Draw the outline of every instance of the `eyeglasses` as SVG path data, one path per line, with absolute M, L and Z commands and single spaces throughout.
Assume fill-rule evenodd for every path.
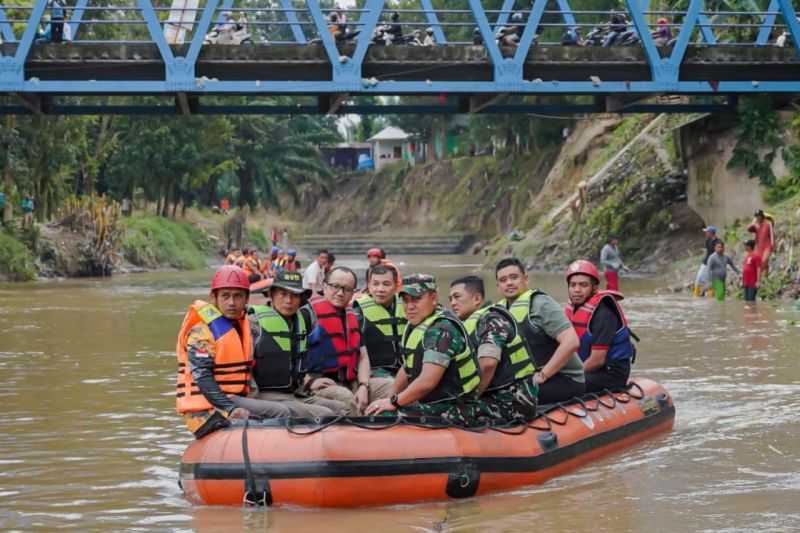
M 354 292 L 355 288 L 353 287 L 343 286 L 336 284 L 326 283 L 327 287 L 329 287 L 334 293 L 338 293 L 347 294 Z

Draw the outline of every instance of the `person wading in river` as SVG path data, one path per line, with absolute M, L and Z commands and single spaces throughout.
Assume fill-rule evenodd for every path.
M 600 280 L 598 271 L 594 264 L 585 260 L 579 260 L 572 263 L 567 269 L 566 278 L 570 300 L 565 310 L 567 317 L 572 323 L 580 342 L 578 354 L 584 365 L 586 392 L 597 392 L 626 386 L 630 373 L 632 361 L 635 355 L 635 348 L 631 340 L 631 332 L 619 303 L 623 297 L 619 292 L 599 290 Z
M 553 403 L 568 400 L 585 392 L 585 382 L 583 366 L 576 353 L 580 344 L 574 329 L 564 314 L 563 309 L 552 297 L 537 289 L 528 289 L 529 280 L 521 260 L 514 258 L 505 258 L 498 263 L 495 270 L 498 292 L 505 297 L 496 304 L 506 308 L 515 319 L 521 337 L 527 344 L 528 350 L 533 356 L 537 370 L 533 380 L 539 387 L 539 394 L 538 398 L 540 403 Z
M 767 275 L 769 270 L 769 261 L 775 245 L 773 218 L 760 209 L 755 211 L 752 223 L 748 226 L 747 230 L 755 234 L 755 253 L 761 257 L 761 271 L 762 275 Z
M 178 366 L 176 405 L 178 413 L 182 414 L 189 430 L 198 438 L 228 424 L 228 419 L 247 418 L 252 414 L 261 417 L 286 417 L 291 414 L 289 408 L 280 403 L 246 397 L 250 391 L 253 351 L 252 340 L 245 312 L 249 294 L 249 282 L 244 271 L 237 266 L 227 265 L 217 270 L 211 283 L 210 302 L 196 301 L 189 307 L 178 336 L 176 351 Z
M 444 311 L 438 304 L 436 280 L 432 275 L 416 274 L 403 279 L 403 288 L 400 293 L 404 303 L 408 324 L 402 341 L 403 365 L 395 377 L 390 398 L 378 400 L 370 404 L 366 411 L 367 415 L 376 415 L 383 412 L 400 410 L 404 414 L 415 416 L 438 416 L 462 426 L 475 425 L 481 411 L 481 404 L 477 398 L 480 379 L 477 360 L 469 344 L 466 331 L 460 321 L 453 315 Z

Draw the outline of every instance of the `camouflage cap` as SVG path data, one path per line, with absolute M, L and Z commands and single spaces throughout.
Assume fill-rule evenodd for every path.
M 415 299 L 426 292 L 432 292 L 437 290 L 436 278 L 432 275 L 416 273 L 403 278 L 402 283 L 402 288 L 399 295 L 407 294 Z
M 296 272 L 292 272 L 280 271 L 275 277 L 270 288 L 282 288 L 296 294 L 302 295 L 306 297 L 310 296 L 312 290 L 303 288 L 302 283 L 302 276 Z

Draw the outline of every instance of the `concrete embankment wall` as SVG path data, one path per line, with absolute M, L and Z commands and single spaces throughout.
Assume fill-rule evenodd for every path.
M 725 226 L 733 223 L 738 219 L 750 217 L 755 209 L 763 208 L 762 187 L 757 178 L 751 178 L 744 169 L 727 167 L 731 158 L 738 139 L 735 128 L 735 117 L 727 117 L 723 115 L 710 115 L 679 128 L 676 133 L 676 143 L 679 147 L 682 159 L 688 172 L 687 200 L 690 207 L 701 216 L 706 224 Z M 780 149 L 771 166 L 778 180 L 788 175 L 788 170 L 782 157 Z
M 412 255 L 421 254 L 446 255 L 463 253 L 475 239 L 472 235 L 456 233 L 445 235 L 422 235 L 398 236 L 354 234 L 350 235 L 309 235 L 296 240 L 297 247 L 307 253 L 312 254 L 323 248 L 337 255 L 365 255 L 368 249 L 375 247 L 383 248 L 389 255 Z

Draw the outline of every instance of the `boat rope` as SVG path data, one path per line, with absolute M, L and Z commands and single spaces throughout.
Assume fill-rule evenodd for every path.
M 642 400 L 645 396 L 643 389 L 634 381 L 623 388 L 608 389 L 595 393 L 586 393 L 567 402 L 562 402 L 541 406 L 537 417 L 528 421 L 520 419 L 483 421 L 478 425 L 464 425 L 441 417 L 431 416 L 413 416 L 403 415 L 358 417 L 343 415 L 327 417 L 305 418 L 266 419 L 260 422 L 265 425 L 283 427 L 293 435 L 302 436 L 312 435 L 334 425 L 344 424 L 367 430 L 383 430 L 401 425 L 411 426 L 429 430 L 454 428 L 477 433 L 492 431 L 512 435 L 524 434 L 529 428 L 545 432 L 552 431 L 554 427 L 566 425 L 571 417 L 582 419 L 588 417 L 590 413 L 598 412 L 600 408 L 615 409 L 618 404 L 626 404 L 634 400 Z M 243 446 L 247 436 L 243 435 Z
M 242 435 L 242 451 L 245 474 L 245 490 L 243 498 L 244 505 L 249 506 L 267 507 L 272 505 L 273 501 L 269 481 L 265 475 L 257 481 L 252 469 L 249 451 L 248 434 L 249 420 L 245 419 Z

